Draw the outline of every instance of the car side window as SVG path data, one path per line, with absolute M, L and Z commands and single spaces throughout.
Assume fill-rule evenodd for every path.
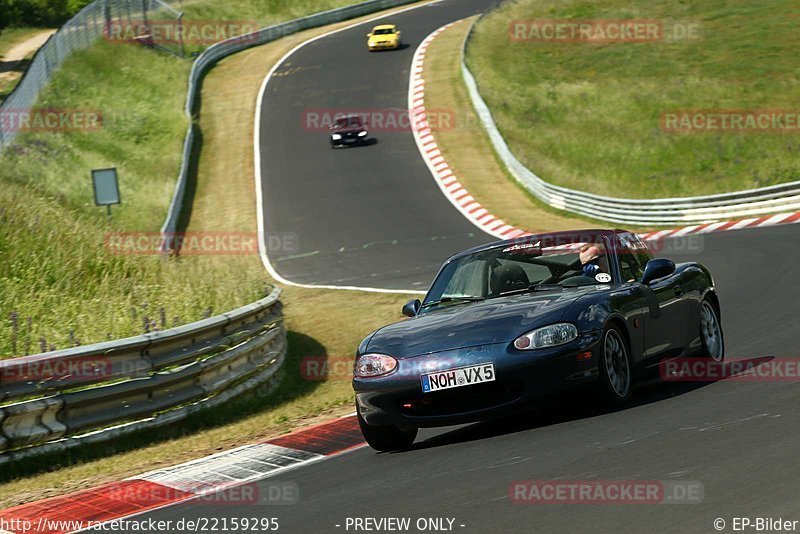
M 619 245 L 618 254 L 623 282 L 629 282 L 641 279 L 646 264 L 652 257 L 647 247 L 637 235 L 626 233 L 622 233 L 617 236 Z

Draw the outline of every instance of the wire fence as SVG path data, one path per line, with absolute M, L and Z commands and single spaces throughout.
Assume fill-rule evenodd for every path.
M 147 28 L 155 21 L 172 23 L 179 29 L 182 22 L 182 0 L 96 0 L 86 6 L 67 22 L 37 51 L 19 83 L 12 92 L 0 105 L 0 149 L 11 144 L 19 132 L 19 128 L 7 128 L 2 125 L 12 122 L 9 118 L 28 114 L 37 100 L 41 91 L 53 75 L 74 52 L 88 48 L 100 39 L 117 37 L 119 41 L 138 41 L 146 45 L 156 47 L 175 54 L 183 55 L 182 31 L 175 31 L 176 38 L 174 42 L 156 41 L 148 36 Z

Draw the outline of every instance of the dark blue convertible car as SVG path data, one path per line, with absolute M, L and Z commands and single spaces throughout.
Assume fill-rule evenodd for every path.
M 721 363 L 725 355 L 719 305 L 711 273 L 699 263 L 676 264 L 667 259 L 655 259 L 637 235 L 623 230 L 587 230 L 529 236 L 485 245 L 450 257 L 444 264 L 423 301 L 410 301 L 402 310 L 410 319 L 378 329 L 361 343 L 356 356 L 353 381 L 358 418 L 365 440 L 377 451 L 404 449 L 412 445 L 419 427 L 448 425 L 482 420 L 508 412 L 545 395 L 583 383 L 596 383 L 610 402 L 623 403 L 630 398 L 635 377 L 666 360 L 695 354 Z

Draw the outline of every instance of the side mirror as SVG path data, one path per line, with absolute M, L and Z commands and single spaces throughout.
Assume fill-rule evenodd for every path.
M 372 33 L 369 33 L 365 35 L 368 37 L 368 38 L 372 36 Z
M 418 313 L 421 306 L 421 303 L 419 299 L 415 299 L 410 301 L 403 306 L 402 310 L 402 314 L 408 317 L 415 317 Z
M 674 262 L 668 259 L 659 258 L 650 260 L 646 265 L 644 271 L 641 281 L 642 284 L 648 285 L 653 281 L 670 275 L 675 271 L 676 267 Z

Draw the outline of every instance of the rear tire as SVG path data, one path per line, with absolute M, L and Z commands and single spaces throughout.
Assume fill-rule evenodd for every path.
M 700 313 L 700 321 L 699 325 L 701 344 L 700 357 L 719 363 L 723 362 L 725 354 L 724 339 L 721 325 L 718 314 L 715 307 L 707 297 L 701 304 Z
M 612 325 L 607 327 L 604 331 L 601 338 L 600 351 L 598 364 L 601 387 L 606 398 L 615 404 L 623 404 L 631 399 L 633 387 L 633 369 L 630 356 L 630 350 L 623 334 L 617 327 Z
M 370 446 L 377 451 L 382 452 L 389 452 L 408 449 L 413 444 L 418 432 L 418 428 L 403 429 L 394 425 L 369 425 L 362 417 L 359 410 L 357 414 L 358 421 L 363 437 Z

